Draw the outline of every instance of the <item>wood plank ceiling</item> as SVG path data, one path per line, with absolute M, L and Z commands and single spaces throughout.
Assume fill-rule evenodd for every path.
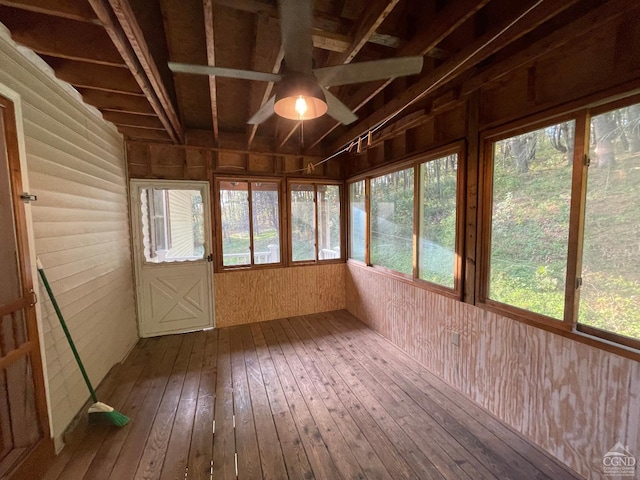
M 205 141 L 213 147 L 279 152 L 297 151 L 301 148 L 299 123 L 274 116 L 259 126 L 247 125 L 247 120 L 272 95 L 273 83 L 171 73 L 166 65 L 168 61 L 246 69 L 278 73 L 283 57 L 276 0 L 0 0 L 0 19 L 17 42 L 34 50 L 53 68 L 57 76 L 75 86 L 86 102 L 100 109 L 105 119 L 114 123 L 126 138 L 153 142 L 192 143 Z M 314 61 L 317 67 L 408 55 L 425 55 L 423 73 L 412 77 L 332 88 L 332 92 L 359 115 L 359 120 L 347 127 L 327 116 L 304 123 L 304 145 L 308 153 L 329 154 L 392 117 L 407 124 L 418 121 L 432 110 L 458 100 L 466 81 L 512 57 L 525 47 L 604 4 L 608 0 L 529 0 L 521 3 L 510 0 L 315 0 L 312 36 Z

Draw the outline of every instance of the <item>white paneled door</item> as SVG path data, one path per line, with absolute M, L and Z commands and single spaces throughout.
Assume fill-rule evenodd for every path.
M 131 180 L 131 200 L 135 266 L 140 336 L 146 337 L 204 329 L 214 326 L 210 207 L 208 182 L 173 181 Z

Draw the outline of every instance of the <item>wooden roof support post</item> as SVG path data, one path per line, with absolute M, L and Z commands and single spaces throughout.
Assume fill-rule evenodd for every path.
M 203 0 L 205 27 L 206 48 L 207 56 L 207 64 L 210 66 L 215 66 L 215 42 L 214 23 L 213 0 Z M 208 76 L 212 116 L 212 126 L 215 144 L 217 147 L 219 143 L 219 126 L 217 102 L 217 93 L 216 80 L 215 76 Z
M 178 143 L 183 143 L 183 132 L 179 119 L 160 76 L 155 63 L 150 53 L 138 24 L 127 0 L 88 0 L 129 69 L 140 86 L 142 91 L 159 118 L 173 142 Z

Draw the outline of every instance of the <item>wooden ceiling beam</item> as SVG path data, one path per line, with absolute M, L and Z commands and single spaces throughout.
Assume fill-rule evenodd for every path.
M 0 6 L 0 21 L 10 30 L 12 38 L 18 43 L 22 44 L 40 54 L 56 57 L 113 66 L 126 66 L 119 53 L 102 27 L 95 24 L 77 21 L 59 17 L 53 17 L 47 14 Z
M 0 5 L 11 7 L 37 13 L 45 14 L 77 21 L 89 22 L 99 24 L 99 22 L 93 10 L 87 2 L 76 0 L 0 0 Z
M 111 111 L 102 111 L 102 115 L 104 119 L 119 126 L 126 126 L 138 128 L 145 128 L 159 130 L 164 130 L 164 127 L 157 117 L 148 115 L 140 115 L 131 113 Z
M 81 94 L 85 102 L 96 107 L 100 110 L 104 110 L 138 114 L 154 115 L 155 113 L 148 101 L 146 97 L 136 96 L 90 89 L 79 88 L 78 90 Z
M 502 19 L 503 22 L 469 44 L 443 64 L 432 71 L 399 95 L 342 135 L 333 143 L 332 149 L 337 150 L 354 139 L 385 121 L 399 114 L 411 105 L 421 100 L 434 91 L 478 63 L 486 59 L 514 41 L 520 38 L 543 23 L 576 3 L 579 0 L 540 0 L 533 4 L 524 6 L 513 17 Z
M 212 0 L 204 0 L 203 3 L 205 23 L 205 32 L 207 59 L 208 66 L 216 66 L 215 51 L 214 13 L 214 6 Z M 219 139 L 219 125 L 217 101 L 217 89 L 215 76 L 208 76 L 212 118 L 212 128 L 214 136 L 214 140 L 217 146 Z
M 354 26 L 352 33 L 352 42 L 346 50 L 340 53 L 332 52 L 328 57 L 325 65 L 338 65 L 350 63 L 360 51 L 368 41 L 376 30 L 393 9 L 398 4 L 399 0 L 372 0 L 365 13 L 358 24 Z M 279 146 L 282 147 L 292 136 L 302 123 L 296 122 L 292 129 L 279 140 Z
M 447 3 L 435 16 L 431 21 L 429 28 L 422 29 L 403 47 L 396 52 L 397 57 L 417 55 L 424 55 L 434 51 L 439 51 L 437 45 L 490 1 L 488 0 L 460 0 Z M 354 111 L 359 110 L 392 82 L 393 78 L 381 81 L 365 84 L 342 101 Z M 313 147 L 317 145 L 341 124 L 328 117 L 322 124 L 326 127 L 309 146 Z
M 149 103 L 162 122 L 172 140 L 177 143 L 183 143 L 183 134 L 180 122 L 148 48 L 136 19 L 127 0 L 89 0 L 92 7 L 105 28 L 115 46 L 124 60 L 146 97 Z
M 370 0 L 366 8 L 366 10 L 360 21 L 354 27 L 352 31 L 352 42 L 348 49 L 343 52 L 330 54 L 326 64 L 330 66 L 350 63 L 369 40 L 384 20 L 395 7 L 400 0 Z
M 128 139 L 147 141 L 157 141 L 170 143 L 172 140 L 166 131 L 167 130 L 157 130 L 125 126 L 117 126 L 119 132 L 123 134 Z
M 256 71 L 262 71 L 274 73 L 278 73 L 284 56 L 279 31 L 279 21 L 265 15 L 260 15 L 257 20 L 254 52 L 252 64 L 252 69 Z M 251 88 L 249 109 L 249 117 L 254 114 L 269 100 L 274 86 L 274 82 L 251 82 Z M 257 132 L 259 125 L 247 125 L 247 149 L 249 150 Z
M 70 60 L 53 57 L 43 56 L 43 59 L 53 68 L 55 73 L 58 78 L 69 83 L 78 88 L 86 88 L 137 95 L 143 95 L 142 91 L 131 73 L 127 69 Z

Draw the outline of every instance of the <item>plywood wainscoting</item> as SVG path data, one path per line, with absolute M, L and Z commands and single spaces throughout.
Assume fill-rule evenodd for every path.
M 640 363 L 433 293 L 357 264 L 349 263 L 346 268 L 346 300 L 348 310 L 362 321 L 389 339 L 440 377 L 548 451 L 586 478 L 602 478 L 602 457 L 620 441 L 636 458 L 640 458 Z M 459 333 L 459 347 L 451 341 Z
M 345 297 L 345 264 L 316 265 L 216 273 L 214 279 L 216 327 L 222 327 L 302 315 L 346 308 Z

